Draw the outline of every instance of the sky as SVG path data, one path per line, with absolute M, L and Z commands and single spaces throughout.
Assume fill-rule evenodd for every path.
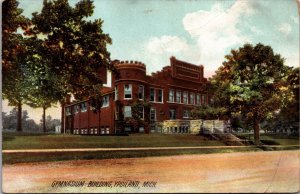
M 93 20 L 100 18 L 104 21 L 103 26 L 103 31 L 111 36 L 113 43 L 107 48 L 111 54 L 111 59 L 128 60 L 135 60 L 140 61 L 146 64 L 148 74 L 161 70 L 164 66 L 169 65 L 169 58 L 174 55 L 177 59 L 204 66 L 204 75 L 208 77 L 212 76 L 219 66 L 221 66 L 225 55 L 229 53 L 231 49 L 236 49 L 247 43 L 255 44 L 260 43 L 271 46 L 275 53 L 279 53 L 286 59 L 285 64 L 289 66 L 299 66 L 299 18 L 297 4 L 297 0 L 150 0 L 94 0 L 95 9 L 92 17 L 88 18 Z M 42 8 L 42 0 L 20 0 L 20 7 L 24 10 L 23 14 L 30 18 L 32 12 L 39 12 Z M 29 116 L 38 122 L 40 121 L 42 109 L 34 109 L 24 106 L 24 109 L 28 109 Z M 60 118 L 60 111 L 59 106 L 48 111 L 53 118 Z M 3 103 L 3 111 L 6 112 L 10 110 L 5 100 Z M 69 0 L 71 5 L 75 5 L 79 1 L 75 0 Z

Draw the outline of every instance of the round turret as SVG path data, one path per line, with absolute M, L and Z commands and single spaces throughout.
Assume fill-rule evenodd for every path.
M 145 81 L 146 75 L 146 66 L 142 62 L 136 61 L 129 61 L 125 60 L 127 61 L 119 61 L 119 62 L 115 64 L 116 69 L 119 71 L 120 77 L 119 79 L 132 79 L 136 80 Z

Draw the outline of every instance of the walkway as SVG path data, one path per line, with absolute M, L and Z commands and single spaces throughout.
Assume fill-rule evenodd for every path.
M 157 192 L 162 193 L 172 193 L 176 192 L 183 193 L 220 193 L 239 193 L 243 192 L 250 193 L 298 193 L 300 186 L 300 178 L 299 169 L 300 153 L 297 149 L 293 151 L 251 152 L 207 154 L 199 155 L 190 155 L 159 157 L 135 158 L 110 159 L 98 160 L 78 160 L 54 162 L 28 163 L 5 165 L 3 168 L 3 191 L 11 193 L 102 193 L 153 193 Z M 61 181 L 84 181 L 84 185 L 79 187 L 69 186 L 57 186 L 52 184 Z M 147 187 L 142 186 L 147 180 L 154 183 Z M 134 181 L 136 184 L 126 185 L 129 181 Z M 90 181 L 98 184 L 89 185 Z M 112 183 L 111 186 L 105 183 Z
M 258 147 L 254 145 L 250 145 L 252 146 L 203 146 L 183 147 L 142 147 L 122 148 L 80 148 L 60 149 L 34 149 L 14 150 L 3 150 L 2 153 L 38 153 L 57 152 L 72 152 L 76 151 L 81 152 L 102 151 L 118 151 L 145 150 L 164 150 L 193 149 L 222 149 L 235 148 Z M 280 147 L 284 148 L 289 147 L 300 147 L 300 145 L 264 145 L 264 147 Z

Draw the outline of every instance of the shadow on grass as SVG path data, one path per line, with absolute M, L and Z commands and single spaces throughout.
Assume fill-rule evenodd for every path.
M 103 159 L 126 158 L 135 158 L 157 156 L 170 156 L 175 155 L 198 154 L 223 153 L 241 152 L 254 151 L 262 151 L 258 148 L 248 147 L 243 148 L 219 148 L 197 149 L 189 149 L 167 150 L 139 150 L 117 151 L 100 151 L 78 152 L 62 152 L 30 153 L 3 153 L 3 164 L 9 164 L 31 162 L 48 162 L 52 161 L 73 160 L 82 160 Z
M 3 143 L 4 142 L 11 141 L 15 139 L 15 137 L 13 136 L 2 136 Z

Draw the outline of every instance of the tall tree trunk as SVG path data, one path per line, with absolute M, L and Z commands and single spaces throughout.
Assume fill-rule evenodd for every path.
M 17 115 L 17 129 L 15 129 L 19 132 L 23 131 L 22 130 L 22 103 L 19 102 L 17 106 L 17 112 L 18 110 Z
M 46 108 L 47 107 L 43 106 L 43 114 L 42 118 L 43 122 L 43 131 L 45 134 L 46 130 Z
M 254 140 L 256 145 L 259 145 L 260 143 L 260 130 L 259 123 L 260 123 L 259 119 L 254 119 Z
M 64 101 L 62 101 L 60 102 L 61 106 L 61 133 L 65 133 L 65 105 Z

